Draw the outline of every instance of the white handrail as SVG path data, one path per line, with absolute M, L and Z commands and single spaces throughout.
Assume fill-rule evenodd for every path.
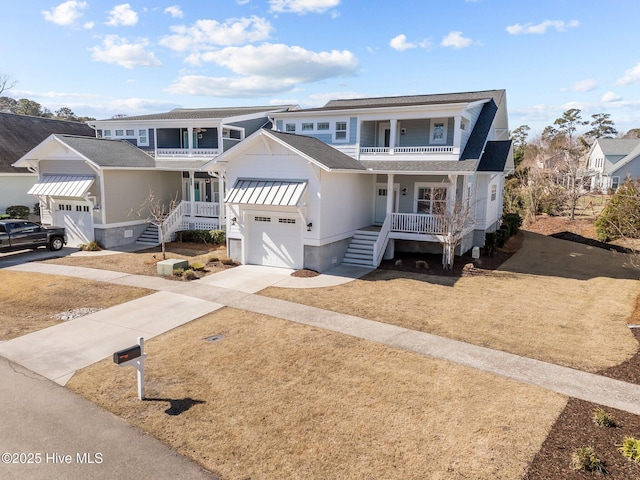
M 381 229 L 377 239 L 373 246 L 373 266 L 378 267 L 382 260 L 388 241 L 389 234 L 390 230 L 391 220 L 391 215 L 387 215 Z

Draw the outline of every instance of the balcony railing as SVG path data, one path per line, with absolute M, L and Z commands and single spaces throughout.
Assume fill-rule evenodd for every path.
M 360 147 L 360 153 L 363 154 L 444 154 L 450 154 L 455 153 L 454 146 L 417 146 L 405 147 L 398 146 L 394 147 Z
M 435 215 L 424 214 L 391 213 L 390 231 L 395 232 L 422 234 L 433 234 L 438 235 L 443 234 L 443 228 L 439 217 Z
M 192 149 L 184 148 L 157 148 L 156 151 L 158 157 L 206 157 L 215 156 L 219 154 L 219 149 L 205 148 L 196 148 Z

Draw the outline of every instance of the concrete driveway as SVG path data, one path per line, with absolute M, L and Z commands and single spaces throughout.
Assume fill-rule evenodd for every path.
M 65 247 L 58 251 L 52 251 L 45 247 L 41 247 L 34 250 L 23 250 L 4 253 L 0 253 L 0 268 L 4 268 L 22 264 L 25 263 L 67 256 L 79 251 L 74 247 Z

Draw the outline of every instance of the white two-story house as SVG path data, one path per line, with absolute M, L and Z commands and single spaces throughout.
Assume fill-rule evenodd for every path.
M 640 139 L 601 138 L 596 140 L 589 151 L 587 168 L 591 174 L 589 185 L 592 191 L 600 191 L 604 193 L 615 191 L 624 179 L 628 176 L 635 179 L 640 177 Z
M 443 236 L 448 234 L 442 215 L 460 203 L 470 207 L 458 253 L 484 244 L 485 234 L 498 228 L 502 211 L 502 195 L 505 176 L 513 170 L 513 157 L 508 132 L 506 94 L 504 89 L 478 92 L 341 100 L 334 100 L 319 108 L 282 111 L 271 115 L 273 128 L 256 132 L 235 149 L 224 153 L 203 167 L 213 172 L 223 172 L 226 179 L 227 234 L 229 255 L 239 262 L 325 271 L 339 262 L 377 267 L 384 256 L 392 258 L 395 250 L 441 253 Z

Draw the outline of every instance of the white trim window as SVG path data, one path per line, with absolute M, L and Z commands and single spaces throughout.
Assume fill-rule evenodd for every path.
M 497 186 L 498 185 L 494 184 L 492 185 L 491 186 L 491 201 L 495 201 L 497 197 Z
M 347 122 L 345 121 L 339 121 L 335 123 L 335 140 L 338 141 L 346 141 L 347 139 Z
M 330 130 L 330 123 L 328 122 L 318 122 L 317 125 L 317 130 L 320 131 L 326 131 Z
M 611 179 L 611 189 L 615 192 L 618 188 L 620 185 L 620 177 L 618 176 L 612 176 Z
M 314 129 L 314 124 L 312 123 L 303 122 L 301 125 L 301 130 L 304 131 L 313 131 Z
M 124 137 L 124 130 L 122 129 L 116 129 L 115 132 L 115 136 L 118 137 Z
M 138 132 L 138 145 L 142 145 L 146 146 L 149 144 L 148 137 L 148 130 L 146 129 L 139 129 Z
M 295 123 L 287 123 L 285 126 L 285 132 L 290 133 L 295 133 L 296 131 L 296 127 Z
M 447 140 L 447 119 L 442 118 L 438 119 L 431 119 L 430 144 L 446 144 Z
M 447 201 L 447 193 L 448 187 L 441 184 L 436 184 L 418 183 L 415 187 L 416 195 L 414 209 L 415 213 L 430 214 L 436 214 L 445 212 Z
M 108 129 L 104 129 L 106 130 L 102 130 L 102 137 L 105 138 L 111 138 L 112 136 L 112 130 Z

